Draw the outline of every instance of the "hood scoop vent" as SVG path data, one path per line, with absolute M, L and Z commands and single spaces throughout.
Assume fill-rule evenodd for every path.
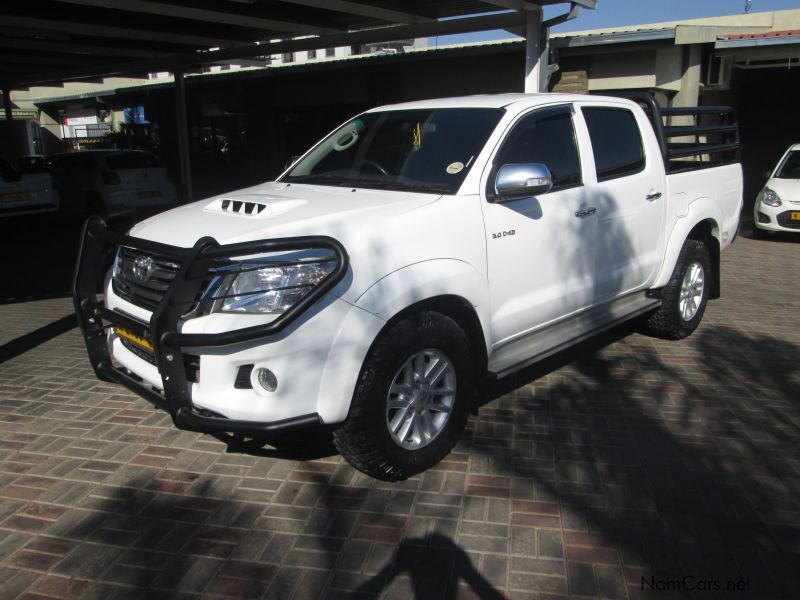
M 244 215 L 256 216 L 262 213 L 267 208 L 267 204 L 249 201 L 226 199 L 222 199 L 220 202 L 219 207 L 222 212 Z

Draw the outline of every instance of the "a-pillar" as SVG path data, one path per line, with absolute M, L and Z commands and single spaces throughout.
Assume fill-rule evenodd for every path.
M 526 59 L 524 92 L 530 93 L 546 92 L 547 71 L 548 67 L 547 44 L 547 32 L 543 25 L 543 11 L 541 6 L 535 5 L 526 14 Z
M 175 87 L 176 117 L 180 172 L 180 184 L 181 186 L 180 195 L 183 200 L 189 200 L 192 196 L 192 187 L 191 164 L 189 146 L 188 123 L 188 117 L 186 105 L 186 97 L 184 76 L 183 72 L 174 72 Z

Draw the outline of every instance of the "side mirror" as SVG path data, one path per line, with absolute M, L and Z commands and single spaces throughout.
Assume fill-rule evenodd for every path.
M 533 196 L 547 193 L 552 187 L 553 183 L 551 174 L 546 165 L 539 163 L 532 163 L 528 164 L 505 164 L 497 172 L 494 186 L 495 202 L 500 202 Z
M 300 158 L 300 157 L 301 156 L 298 155 L 294 156 L 290 156 L 286 161 L 284 166 L 284 170 L 286 170 L 293 166 Z

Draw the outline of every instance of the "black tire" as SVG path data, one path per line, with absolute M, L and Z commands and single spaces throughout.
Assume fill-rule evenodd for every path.
M 422 312 L 393 325 L 372 347 L 362 367 L 353 397 L 348 417 L 342 427 L 333 433 L 334 446 L 353 467 L 373 477 L 386 481 L 403 480 L 436 464 L 450 452 L 465 427 L 474 389 L 474 367 L 468 338 L 456 322 L 448 317 L 437 312 Z M 455 394 L 449 416 L 437 435 L 425 445 L 417 449 L 406 449 L 393 439 L 387 420 L 387 405 L 390 387 L 403 366 L 410 358 L 428 348 L 441 352 L 449 359 L 455 374 Z
M 685 338 L 697 328 L 703 316 L 707 303 L 711 280 L 713 276 L 708 249 L 702 241 L 687 239 L 682 248 L 672 275 L 668 283 L 662 290 L 662 306 L 648 317 L 645 326 L 648 334 L 664 339 L 677 340 Z M 681 293 L 682 283 L 688 270 L 695 264 L 701 265 L 704 280 L 701 297 L 694 315 L 687 320 L 683 316 L 681 312 Z

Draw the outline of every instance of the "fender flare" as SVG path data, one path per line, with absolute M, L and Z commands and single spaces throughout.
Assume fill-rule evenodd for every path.
M 713 200 L 707 197 L 702 197 L 696 199 L 689 204 L 688 214 L 684 217 L 677 219 L 667 241 L 662 266 L 651 287 L 657 289 L 667 285 L 676 265 L 679 253 L 690 233 L 700 224 L 706 221 L 712 222 L 711 234 L 720 244 L 720 224 L 722 220 L 721 212 Z
M 394 317 L 409 307 L 427 300 L 443 296 L 458 297 L 466 301 L 473 309 L 480 323 L 487 352 L 490 350 L 490 325 L 491 321 L 489 288 L 486 278 L 469 263 L 456 259 L 433 259 L 416 263 L 395 271 L 381 279 L 363 293 L 356 301 L 356 305 L 388 322 Z
M 470 304 L 481 326 L 486 352 L 490 351 L 490 337 L 488 328 L 490 322 L 488 285 L 485 278 L 471 264 L 455 259 L 433 259 L 410 265 L 395 271 L 379 280 L 361 294 L 343 322 L 328 354 L 318 399 L 318 412 L 326 423 L 336 423 L 346 420 L 354 390 L 364 362 L 371 347 L 393 318 L 421 303 L 441 297 L 457 297 Z

